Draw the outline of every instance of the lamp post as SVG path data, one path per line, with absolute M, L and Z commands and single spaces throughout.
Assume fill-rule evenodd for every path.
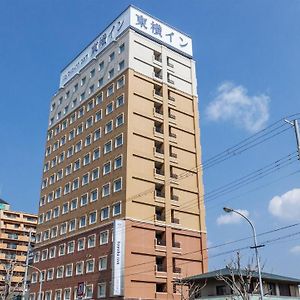
M 252 229 L 254 242 L 254 246 L 250 248 L 254 248 L 255 249 L 255 253 L 258 271 L 259 283 L 261 300 L 263 300 L 264 295 L 263 293 L 263 289 L 261 271 L 260 262 L 258 252 L 258 248 L 262 246 L 257 244 L 257 240 L 256 231 L 254 226 L 252 222 L 243 214 L 231 208 L 225 207 L 222 209 L 227 213 L 235 213 L 239 215 L 247 221 L 250 225 Z

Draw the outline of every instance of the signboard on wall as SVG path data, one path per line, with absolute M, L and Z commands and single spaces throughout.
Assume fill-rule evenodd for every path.
M 112 290 L 113 296 L 122 296 L 124 293 L 124 270 L 125 248 L 125 220 L 115 220 L 113 230 L 113 259 L 112 264 L 113 262 L 112 275 Z
M 60 81 L 60 87 L 62 87 L 77 74 L 93 59 L 113 42 L 123 32 L 129 27 L 133 28 L 146 35 L 162 43 L 190 56 L 192 56 L 192 41 L 190 37 L 186 35 L 142 11 L 132 6 L 130 6 L 116 19 L 91 43 L 61 72 Z

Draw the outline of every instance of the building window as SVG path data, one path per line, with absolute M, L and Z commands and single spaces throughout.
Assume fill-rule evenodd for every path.
M 82 260 L 81 262 L 77 262 L 76 265 L 75 272 L 76 270 L 76 275 L 82 275 L 83 273 L 84 263 Z
M 105 207 L 101 209 L 101 221 L 105 220 L 109 218 L 109 207 Z
M 93 109 L 94 107 L 94 102 L 92 99 L 87 105 L 87 111 L 89 111 Z
M 98 198 L 98 189 L 94 189 L 96 190 L 91 191 L 90 196 L 90 201 L 93 202 L 97 200 Z
M 77 135 L 81 134 L 83 131 L 83 124 L 80 124 L 77 128 Z
M 60 256 L 65 255 L 66 245 L 67 244 L 60 244 L 58 247 L 58 256 Z
M 115 120 L 115 126 L 118 127 L 122 125 L 123 123 L 124 125 L 124 115 L 123 113 L 119 115 L 118 115 Z
M 96 236 L 94 233 L 92 236 L 91 234 L 88 238 L 88 248 L 92 248 L 95 247 L 96 241 Z
M 43 261 L 47 259 L 48 255 L 48 249 L 46 249 L 42 250 L 41 262 L 42 261 Z
M 87 174 L 83 175 L 82 180 L 82 186 L 83 186 L 89 183 L 89 173 L 85 173 Z
M 88 135 L 85 139 L 85 147 L 89 146 L 90 145 L 91 145 L 92 140 L 91 135 L 92 134 Z
M 80 97 L 80 101 L 83 101 L 85 98 L 85 92 L 84 92 L 82 93 L 81 93 Z
M 65 288 L 64 295 L 64 300 L 70 300 L 71 298 L 71 288 L 67 288 L 66 290 Z
M 93 285 L 86 285 L 85 295 L 85 299 L 91 299 L 93 295 Z
M 73 146 L 69 148 L 68 147 L 67 154 L 67 158 L 71 157 L 73 155 L 74 147 Z
M 77 249 L 79 251 L 81 251 L 85 249 L 85 238 L 80 238 L 79 240 L 78 238 L 78 242 Z
M 64 214 L 68 213 L 69 209 L 69 203 L 67 202 L 63 204 L 62 209 L 62 214 Z
M 74 86 L 74 91 L 75 93 L 78 89 L 78 84 L 77 82 Z
M 96 105 L 101 104 L 103 101 L 103 92 L 102 92 L 98 94 L 96 98 Z
M 72 199 L 70 203 L 70 210 L 72 211 L 77 209 L 78 199 L 76 198 L 74 199 Z
M 118 192 L 122 190 L 122 178 L 118 178 L 118 179 L 114 181 L 113 186 L 113 190 L 114 192 Z
M 108 184 L 103 185 L 102 190 L 102 197 L 105 197 L 110 195 L 110 183 L 106 183 Z
M 100 139 L 101 137 L 101 128 L 98 128 L 98 129 L 94 131 L 94 141 L 96 141 Z
M 109 231 L 107 230 L 105 231 L 100 232 L 100 245 L 103 245 L 108 243 L 109 235 Z
M 107 256 L 102 256 L 104 257 L 100 257 L 99 260 L 99 271 L 106 270 L 107 268 Z
M 80 206 L 84 206 L 88 204 L 88 194 L 85 194 L 81 196 L 80 201 Z
M 47 291 L 45 292 L 45 296 L 44 300 L 51 300 L 52 291 L 51 293 L 51 291 Z
M 115 148 L 117 148 L 123 145 L 123 134 L 118 135 L 115 139 Z
M 79 180 L 77 177 L 75 180 L 74 178 L 72 185 L 72 189 L 73 191 L 77 189 L 78 189 L 79 185 Z
M 53 280 L 54 274 L 54 268 L 50 268 L 52 269 L 48 269 L 47 272 L 47 281 Z
M 125 62 L 123 59 L 120 63 L 119 61 L 119 66 L 118 64 L 119 71 L 123 70 L 125 66 Z
M 79 228 L 82 228 L 86 226 L 86 216 L 84 215 L 85 216 L 81 216 L 79 220 Z
M 124 43 L 120 45 L 119 48 L 119 54 L 123 53 L 125 49 L 125 44 Z
M 86 129 L 90 128 L 93 124 L 93 118 L 91 115 L 91 117 L 87 119 L 86 124 Z
M 60 235 L 62 235 L 66 234 L 67 230 L 67 223 L 66 222 L 62 224 L 61 223 L 60 230 Z
M 104 61 L 103 61 L 99 63 L 99 71 L 105 70 L 104 69 Z
M 114 169 L 117 169 L 122 167 L 122 155 L 121 155 L 117 157 L 116 157 L 114 161 Z
M 124 95 L 123 94 L 119 96 L 116 98 L 116 108 L 120 107 L 121 106 L 125 103 Z
M 93 155 L 93 160 L 95 160 L 99 158 L 100 156 L 100 152 L 101 154 L 100 148 L 96 148 L 95 150 L 94 148 Z
M 94 272 L 94 259 L 89 259 L 91 260 L 87 260 L 86 263 L 86 273 L 90 273 Z
M 64 188 L 64 195 L 68 194 L 69 193 L 70 193 L 71 188 L 71 184 L 69 183 L 67 183 Z
M 98 110 L 100 111 L 96 112 L 95 117 L 95 122 L 97 122 L 101 120 L 102 118 L 102 110 Z
M 68 264 L 66 265 L 65 276 L 67 277 L 71 277 L 73 273 L 73 264 Z
M 114 92 L 114 85 L 112 84 L 108 87 L 107 92 L 107 97 L 111 96 Z
M 90 162 L 90 153 L 89 153 L 85 155 L 83 159 L 83 166 L 85 166 L 89 164 Z
M 111 161 L 109 161 L 103 165 L 103 175 L 105 175 L 111 172 Z
M 112 151 L 112 141 L 111 140 L 109 141 L 106 143 L 105 142 L 104 149 L 104 154 L 106 154 Z
M 95 224 L 97 220 L 97 215 L 96 210 L 95 212 L 91 212 L 89 216 L 89 224 L 92 225 L 90 224 Z
M 92 170 L 91 175 L 91 180 L 93 181 L 99 178 L 99 168 L 95 168 L 97 169 Z
M 121 202 L 117 202 L 119 203 L 115 203 L 112 207 L 113 207 L 113 216 L 116 216 L 121 214 Z
M 100 283 L 98 283 L 98 290 L 97 292 L 98 298 L 106 298 L 106 283 L 104 282 Z
M 70 241 L 69 243 L 68 241 L 67 248 L 67 253 L 69 254 L 74 252 L 75 246 L 75 242 L 74 241 Z
M 76 219 L 74 219 L 70 221 L 69 224 L 69 232 L 71 232 L 75 230 L 76 228 Z
M 78 116 L 77 117 L 79 118 L 83 116 L 84 114 L 84 107 L 81 107 L 78 111 Z
M 55 257 L 56 255 L 56 246 L 52 247 L 49 249 L 49 259 L 51 259 Z
M 109 62 L 113 61 L 115 57 L 115 52 L 112 52 L 109 56 Z
M 76 170 L 80 169 L 80 159 L 77 159 L 74 163 L 73 167 L 73 171 L 77 171 Z
M 113 129 L 113 121 L 112 120 L 108 122 L 105 124 L 105 134 L 106 134 L 110 133 Z
M 98 81 L 98 87 L 99 87 L 103 86 L 104 82 L 104 78 L 102 76 Z
M 83 86 L 86 82 L 86 77 L 83 77 L 81 80 L 81 86 Z
M 55 293 L 55 300 L 61 300 L 61 296 L 62 292 L 61 290 L 56 290 Z
M 113 112 L 113 102 L 109 102 L 111 103 L 107 104 L 106 109 L 106 115 L 107 115 Z
M 59 266 L 58 268 L 57 266 L 57 270 L 56 277 L 58 279 L 63 278 L 64 270 L 64 266 Z
M 95 75 L 95 69 L 92 69 L 90 72 L 90 78 L 93 78 Z
M 58 229 L 58 227 L 56 226 L 52 228 L 51 231 L 51 238 L 53 238 L 57 237 Z

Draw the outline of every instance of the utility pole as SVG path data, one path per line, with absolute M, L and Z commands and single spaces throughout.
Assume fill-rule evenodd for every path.
M 296 139 L 297 144 L 298 160 L 300 160 L 300 136 L 298 120 L 296 119 L 292 121 L 286 120 L 284 121 L 286 122 L 294 127 Z

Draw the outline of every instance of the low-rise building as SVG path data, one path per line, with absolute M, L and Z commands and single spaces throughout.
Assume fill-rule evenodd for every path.
M 239 286 L 241 276 L 246 280 L 247 275 L 245 270 L 239 271 L 225 268 L 201 274 L 186 278 L 185 281 L 188 281 L 190 286 L 190 299 L 197 299 L 222 300 L 234 298 L 237 299 L 242 297 L 235 295 L 230 286 L 220 279 L 220 276 L 231 279 L 233 276 L 236 280 L 236 282 Z M 265 297 L 269 300 L 274 299 L 285 299 L 288 297 L 289 300 L 300 299 L 299 289 L 300 279 L 283 276 L 270 273 L 262 272 L 263 289 Z M 259 289 L 252 290 L 258 283 L 258 272 L 252 272 L 249 293 L 249 299 L 255 300 L 260 298 Z
M 0 198 L 0 291 L 1 293 L 5 292 L 7 294 L 11 293 L 18 294 L 22 289 L 23 278 L 24 280 L 26 258 L 30 233 L 33 238 L 36 230 L 37 216 L 33 214 L 21 212 L 17 212 L 10 210 L 10 204 Z

